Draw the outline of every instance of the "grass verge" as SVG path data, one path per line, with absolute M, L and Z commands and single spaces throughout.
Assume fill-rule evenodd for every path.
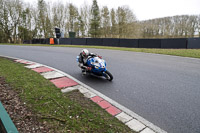
M 150 53 L 161 54 L 170 55 L 186 57 L 199 58 L 200 58 L 200 49 L 156 49 L 140 48 L 131 48 L 115 47 L 99 46 L 94 46 L 72 45 L 52 45 L 36 44 L 32 45 L 34 44 L 5 44 L 8 45 L 13 45 L 30 46 L 44 46 L 61 47 L 66 47 L 83 48 L 91 48 L 102 49 L 119 50 L 124 51 L 141 52 Z
M 51 132 L 94 132 L 101 133 L 105 132 L 109 133 L 118 132 L 133 132 L 126 126 L 115 118 L 99 107 L 99 106 L 83 96 L 82 94 L 77 91 L 72 92 L 67 94 L 62 94 L 60 90 L 54 86 L 51 82 L 45 79 L 39 74 L 24 67 L 24 65 L 20 64 L 4 58 L 0 58 L 0 76 L 4 77 L 9 85 L 16 91 L 17 91 L 19 96 L 22 101 L 26 103 L 27 107 L 32 110 L 39 120 L 44 123 L 47 123 L 50 128 L 51 126 Z

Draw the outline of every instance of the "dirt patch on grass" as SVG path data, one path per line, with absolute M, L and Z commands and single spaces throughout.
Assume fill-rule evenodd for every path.
M 18 96 L 17 92 L 15 91 L 6 83 L 4 78 L 2 77 L 0 77 L 0 100 L 4 106 L 4 107 L 8 113 L 16 127 L 20 133 L 26 133 L 30 132 L 34 133 L 49 132 L 49 128 L 45 124 L 40 122 L 36 116 L 34 116 L 33 112 L 26 107 L 26 103 L 21 101 Z

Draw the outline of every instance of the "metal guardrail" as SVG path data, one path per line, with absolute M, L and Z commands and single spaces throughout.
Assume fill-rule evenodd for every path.
M 4 107 L 0 101 L 0 133 L 18 133 L 18 131 L 11 119 L 7 113 Z
M 178 49 L 188 49 L 186 48 L 193 49 L 199 49 L 200 47 L 200 38 L 177 38 L 159 39 L 133 39 L 105 38 L 62 38 L 56 39 L 58 38 L 53 38 L 54 40 L 54 44 L 79 45 L 84 45 L 103 46 L 112 46 L 117 47 L 144 48 L 151 48 Z M 43 39 L 24 40 L 23 43 L 32 44 L 50 44 L 50 40 L 49 38 Z

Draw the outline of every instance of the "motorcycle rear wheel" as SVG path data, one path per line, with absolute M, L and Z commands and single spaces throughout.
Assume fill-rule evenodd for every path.
M 113 78 L 112 74 L 108 71 L 106 71 L 105 74 L 105 76 L 108 81 L 112 81 L 113 79 Z

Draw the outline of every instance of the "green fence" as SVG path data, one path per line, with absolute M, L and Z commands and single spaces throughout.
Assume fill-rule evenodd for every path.
M 12 121 L 6 111 L 0 101 L 0 133 L 18 133 L 17 129 Z

